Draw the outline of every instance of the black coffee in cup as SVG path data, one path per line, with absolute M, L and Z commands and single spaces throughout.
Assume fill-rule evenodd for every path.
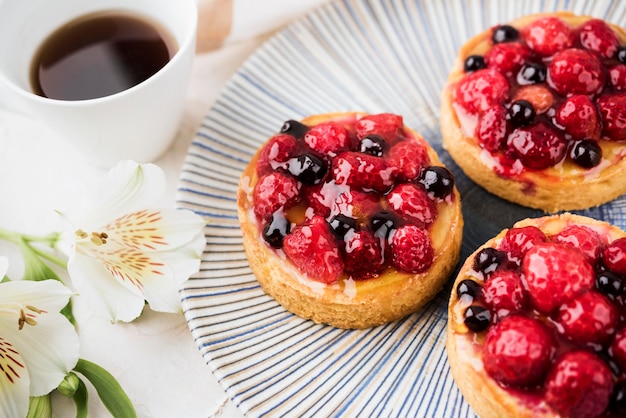
M 62 100 L 82 100 L 98 98 L 118 93 L 139 84 L 159 71 L 175 54 L 177 47 L 174 37 L 162 26 L 144 17 L 124 12 L 111 11 L 94 13 L 73 20 L 58 29 L 45 39 L 34 56 L 31 66 L 30 79 L 33 92 L 40 96 Z

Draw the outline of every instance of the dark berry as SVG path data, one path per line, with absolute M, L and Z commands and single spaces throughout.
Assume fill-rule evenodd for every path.
M 517 76 L 517 80 L 518 84 L 523 85 L 537 84 L 545 82 L 547 75 L 547 69 L 544 64 L 530 62 L 522 66 Z
M 494 44 L 505 42 L 510 42 L 519 38 L 519 34 L 518 30 L 511 26 L 507 25 L 502 25 L 495 29 L 492 36 L 492 40 Z
M 372 134 L 360 140 L 359 147 L 360 152 L 379 157 L 383 156 L 386 146 L 384 138 L 379 135 Z
M 613 390 L 609 406 L 610 411 L 616 414 L 622 415 L 626 415 L 626 380 L 621 380 L 616 383 Z
M 452 193 L 454 186 L 454 176 L 447 168 L 440 166 L 430 166 L 423 170 L 420 175 L 419 181 L 425 188 L 428 193 L 432 193 L 436 198 L 444 198 Z
M 356 220 L 347 216 L 342 214 L 338 214 L 331 219 L 329 223 L 334 234 L 340 239 L 344 238 L 348 231 L 356 229 Z
M 473 267 L 477 272 L 481 272 L 485 274 L 489 274 L 496 270 L 499 265 L 504 261 L 506 255 L 505 253 L 494 248 L 489 247 L 481 250 L 477 253 L 474 259 L 473 263 Z
M 475 281 L 469 279 L 465 279 L 460 282 L 457 286 L 456 291 L 457 297 L 460 298 L 464 295 L 467 295 L 474 299 L 481 293 L 481 285 Z
M 574 143 L 570 151 L 570 158 L 578 165 L 585 168 L 591 168 L 596 166 L 600 163 L 602 156 L 602 150 L 596 141 L 589 139 L 584 139 Z
M 596 286 L 599 291 L 604 294 L 610 297 L 616 297 L 622 294 L 624 289 L 624 285 L 621 277 L 616 274 L 609 271 L 603 271 L 598 273 L 596 277 Z
M 388 212 L 380 212 L 372 217 L 371 221 L 371 225 L 374 232 L 377 237 L 387 240 L 396 228 L 396 217 L 392 214 Z
M 617 52 L 617 58 L 621 63 L 626 64 L 626 46 L 623 46 L 619 48 Z
M 310 128 L 298 121 L 292 120 L 286 120 L 280 130 L 280 133 L 290 134 L 296 138 L 302 138 L 308 130 Z
M 327 165 L 323 160 L 316 156 L 311 154 L 306 153 L 298 157 L 288 161 L 289 172 L 300 181 L 305 184 L 312 185 L 319 184 L 326 174 L 328 169 Z
M 487 329 L 491 322 L 491 314 L 488 309 L 477 305 L 473 305 L 468 307 L 464 314 L 464 323 L 471 331 L 476 332 L 481 332 Z
M 284 237 L 290 232 L 291 224 L 285 217 L 282 211 L 276 211 L 270 218 L 263 230 L 263 237 L 270 246 L 274 248 L 282 248 Z
M 512 103 L 507 116 L 513 127 L 519 127 L 524 126 L 530 124 L 534 120 L 535 116 L 535 110 L 530 102 L 523 100 L 518 100 Z
M 484 57 L 480 55 L 472 55 L 468 57 L 467 58 L 464 63 L 464 70 L 466 73 L 476 71 L 485 67 L 486 66 Z

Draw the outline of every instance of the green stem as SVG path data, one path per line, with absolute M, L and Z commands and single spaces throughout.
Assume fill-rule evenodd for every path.
M 31 245 L 30 246 L 30 242 L 26 241 L 25 244 L 29 246 L 32 251 L 39 256 L 59 266 L 59 267 L 66 268 L 68 263 L 64 260 L 49 253 L 43 251 L 38 248 Z
M 43 243 L 53 248 L 55 247 L 60 238 L 60 233 L 54 232 L 42 236 L 38 236 L 26 234 L 16 233 L 16 232 L 0 228 L 0 238 L 10 242 L 17 243 L 20 241 L 34 242 Z

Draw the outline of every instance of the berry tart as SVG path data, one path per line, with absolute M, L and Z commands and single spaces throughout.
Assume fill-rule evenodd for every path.
M 440 162 L 435 152 L 421 136 L 404 126 L 402 116 L 390 114 L 336 113 L 312 116 L 300 121 L 289 121 L 259 149 L 241 176 L 238 194 L 239 220 L 242 228 L 244 248 L 252 269 L 262 288 L 288 310 L 302 317 L 341 328 L 366 328 L 399 319 L 415 311 L 430 300 L 441 290 L 458 262 L 463 225 L 459 195 L 452 175 Z
M 458 165 L 471 179 L 491 193 L 518 204 L 551 212 L 589 208 L 612 200 L 626 192 L 626 183 L 621 180 L 626 171 L 626 30 L 595 18 L 560 12 L 550 14 L 530 15 L 483 32 L 463 45 L 442 94 L 441 125 L 444 146 Z
M 449 304 L 447 332 L 447 349 L 452 374 L 463 395 L 480 417 L 609 417 L 626 415 L 626 294 L 624 288 L 626 277 L 626 233 L 607 223 L 581 216 L 565 213 L 521 221 L 485 243 L 465 261 L 454 284 Z

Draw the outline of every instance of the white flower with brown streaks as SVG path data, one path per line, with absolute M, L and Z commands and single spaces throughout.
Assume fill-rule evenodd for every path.
M 8 281 L 0 284 L 0 417 L 23 417 L 27 415 L 30 396 L 43 396 L 55 389 L 64 378 L 75 366 L 79 357 L 79 339 L 72 324 L 59 311 L 67 304 L 72 292 L 55 279 L 42 281 Z M 6 258 L 0 256 L 0 279 L 6 272 Z
M 151 164 L 139 164 L 126 160 L 113 168 L 98 187 L 94 188 L 90 208 L 85 210 L 86 216 L 74 230 L 74 245 L 68 261 L 68 269 L 72 282 L 81 295 L 89 299 L 94 309 L 116 321 L 132 321 L 140 315 L 146 300 L 153 310 L 165 312 L 181 312 L 178 290 L 181 283 L 198 271 L 205 240 L 203 232 L 204 219 L 191 211 L 170 209 L 150 209 L 159 199 L 165 187 L 165 177 L 160 168 Z

